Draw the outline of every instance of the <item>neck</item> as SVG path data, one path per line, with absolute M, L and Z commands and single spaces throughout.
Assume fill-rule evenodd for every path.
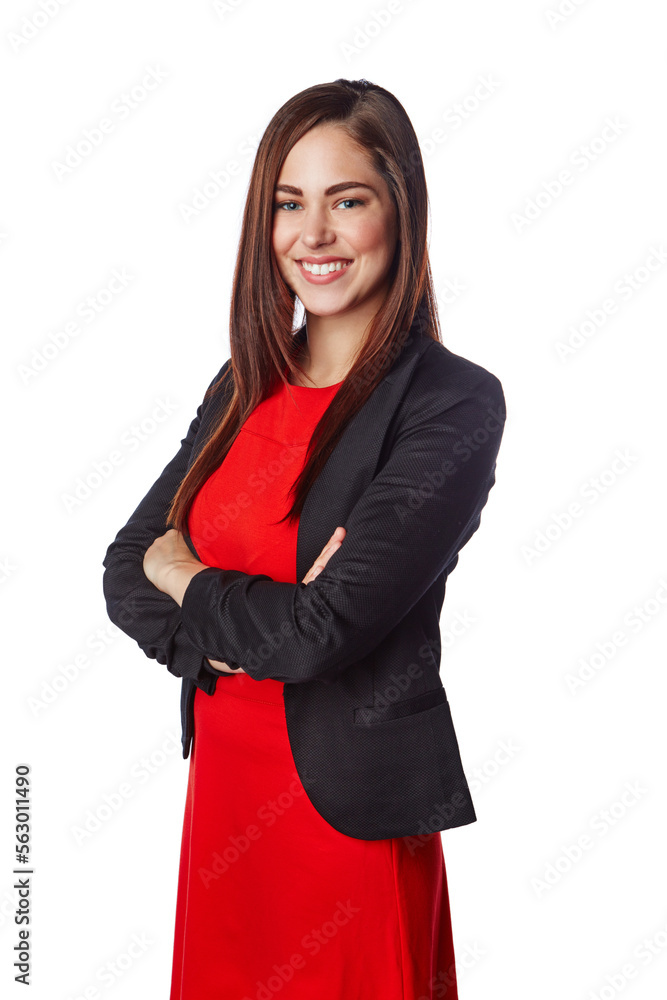
M 298 356 L 298 360 L 307 376 L 318 386 L 326 386 L 343 380 L 353 364 L 356 357 L 364 342 L 371 322 L 380 305 L 375 301 L 370 301 L 361 309 L 356 309 L 353 315 L 337 314 L 326 316 L 315 315 L 306 311 L 305 332 L 303 336 L 303 346 Z

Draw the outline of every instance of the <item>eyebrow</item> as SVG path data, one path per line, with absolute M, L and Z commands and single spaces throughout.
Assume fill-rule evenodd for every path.
M 325 196 L 333 195 L 352 188 L 364 188 L 369 190 L 379 198 L 378 192 L 370 185 L 359 182 L 345 181 L 328 187 L 324 192 Z M 299 196 L 303 196 L 303 191 L 299 188 L 291 185 L 283 184 L 277 184 L 275 192 L 283 192 Z

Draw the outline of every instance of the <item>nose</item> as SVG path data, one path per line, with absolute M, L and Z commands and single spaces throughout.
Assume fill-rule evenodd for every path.
M 335 232 L 330 219 L 326 211 L 315 208 L 303 211 L 301 241 L 310 248 L 315 248 L 324 244 L 328 245 L 335 242 Z

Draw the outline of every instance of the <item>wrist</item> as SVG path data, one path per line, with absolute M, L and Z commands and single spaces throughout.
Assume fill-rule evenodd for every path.
M 192 578 L 208 567 L 204 564 L 200 563 L 181 563 L 173 563 L 165 572 L 164 585 L 162 589 L 174 599 L 179 606 L 182 606 L 184 594 Z

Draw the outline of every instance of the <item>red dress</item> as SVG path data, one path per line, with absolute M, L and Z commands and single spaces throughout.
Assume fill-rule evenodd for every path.
M 272 679 L 257 681 L 241 673 L 219 675 L 214 695 L 195 690 L 194 725 L 180 857 L 170 1000 L 352 1000 L 457 1000 L 456 975 L 445 867 L 440 832 L 419 838 L 361 840 L 339 832 L 313 807 L 295 769 L 283 704 L 283 682 Z M 341 383 L 322 388 L 282 385 L 249 416 L 219 469 L 204 484 L 191 508 L 188 529 L 200 557 L 208 565 L 266 574 L 276 581 L 296 582 L 296 525 L 271 524 L 287 512 L 287 491 L 303 466 L 309 436 Z

